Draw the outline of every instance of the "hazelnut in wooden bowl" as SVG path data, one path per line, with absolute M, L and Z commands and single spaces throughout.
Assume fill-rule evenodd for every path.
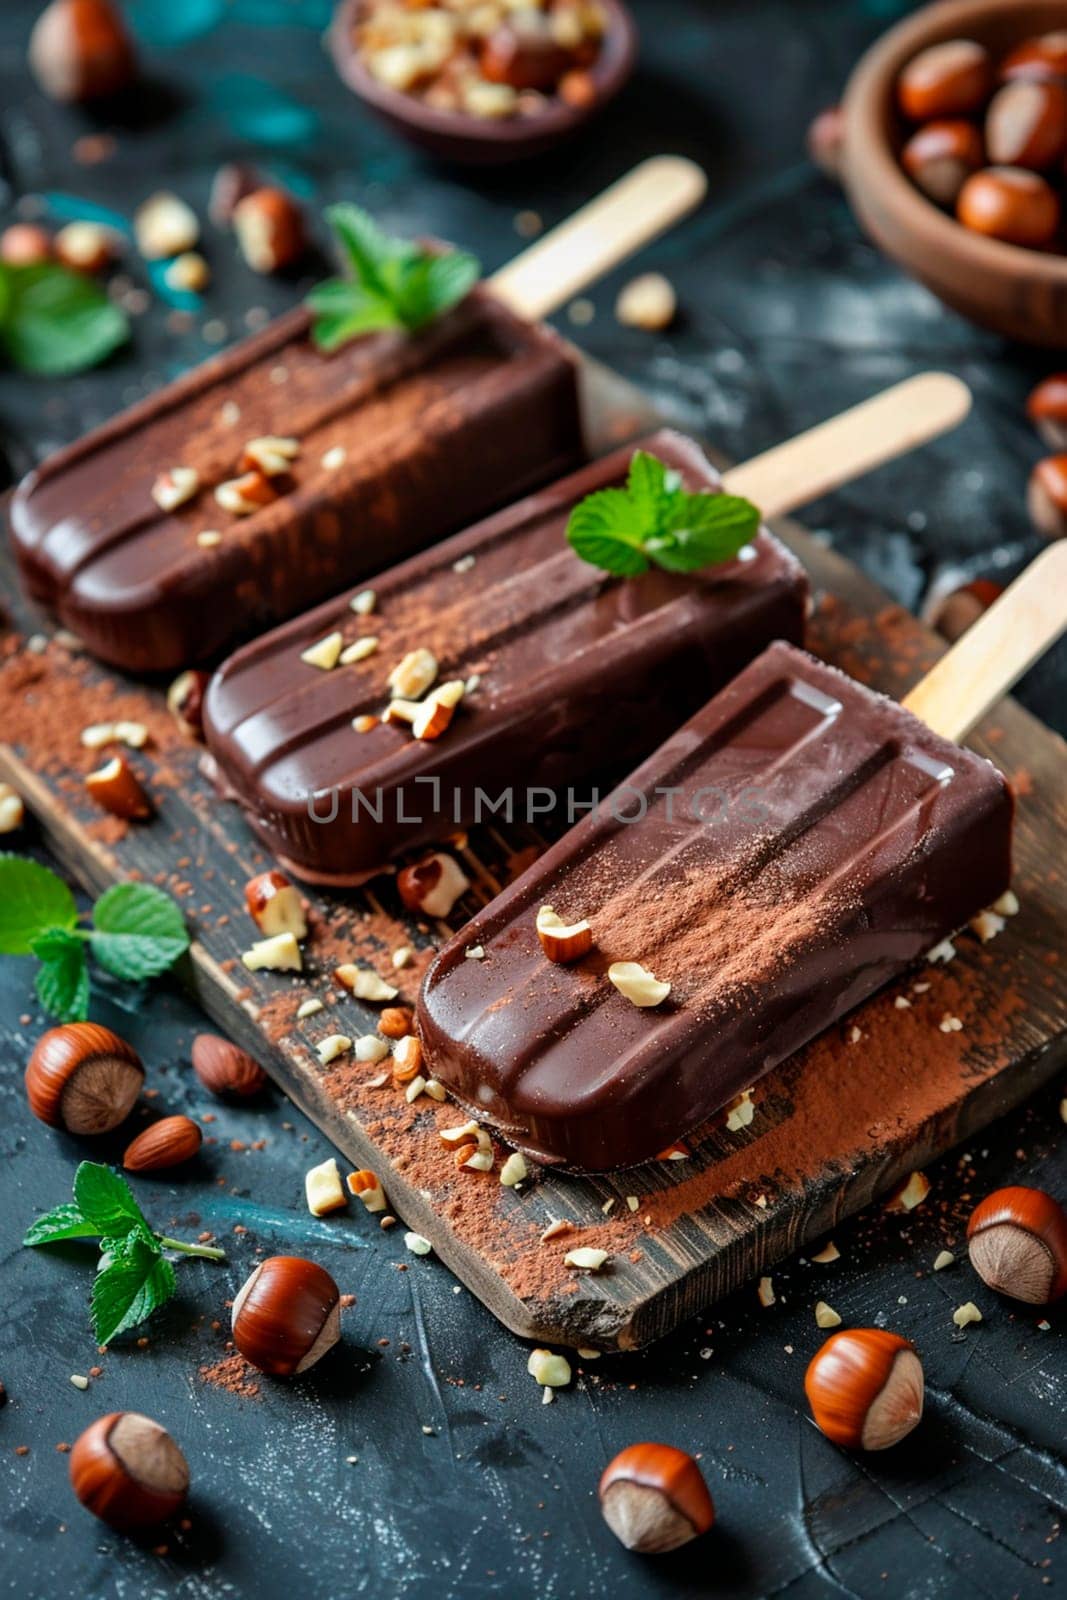
M 617 95 L 631 76 L 636 57 L 638 34 L 624 0 L 530 0 L 523 6 L 492 0 L 475 7 L 457 0 L 440 0 L 432 7 L 415 6 L 402 10 L 389 0 L 341 0 L 328 37 L 335 65 L 344 82 L 385 122 L 410 141 L 445 160 L 466 164 L 500 164 L 539 156 L 577 131 Z
M 882 249 L 954 310 L 1009 338 L 1049 348 L 1067 348 L 1067 10 L 1061 0 L 942 0 L 911 15 L 883 36 L 859 62 L 846 89 L 844 179 L 859 222 Z

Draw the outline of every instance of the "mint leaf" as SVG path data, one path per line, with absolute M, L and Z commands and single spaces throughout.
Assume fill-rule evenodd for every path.
M 175 1292 L 175 1277 L 172 1265 L 159 1255 L 158 1250 L 138 1232 L 119 1239 L 105 1239 L 99 1269 L 93 1285 L 91 1303 L 93 1329 L 99 1343 L 106 1344 L 120 1333 L 141 1323 Z
M 31 954 L 34 939 L 47 930 L 73 928 L 77 921 L 77 911 L 73 896 L 67 885 L 47 868 L 33 861 L 11 854 L 2 854 L 0 858 L 0 954 Z
M 90 984 L 84 945 L 77 932 L 59 928 L 47 930 L 33 941 L 32 952 L 41 963 L 35 982 L 36 992 L 43 1008 L 51 1016 L 62 1022 L 85 1020 L 88 1015 Z
M 680 476 L 647 452 L 635 451 L 626 487 L 596 491 L 574 507 L 568 520 L 567 537 L 578 557 L 617 576 L 635 576 L 645 572 L 652 563 L 674 573 L 688 573 L 732 559 L 757 533 L 761 514 L 751 502 L 738 496 L 708 492 L 687 493 L 680 485 Z
M 105 1165 L 83 1161 L 76 1170 L 73 1187 L 74 1201 L 87 1223 L 91 1223 L 99 1237 L 111 1239 L 120 1238 L 135 1230 L 150 1239 L 151 1231 L 128 1185 L 121 1176 Z
M 38 1218 L 27 1231 L 22 1242 L 24 1246 L 32 1247 L 82 1237 L 96 1237 L 98 1229 L 85 1218 L 77 1204 L 64 1203 Z
M 0 340 L 13 364 L 24 372 L 46 376 L 63 376 L 97 365 L 129 338 L 128 319 L 93 279 L 50 262 L 33 266 L 9 267 L 5 279 L 8 297 L 5 316 L 0 331 Z
M 190 941 L 181 911 L 171 897 L 151 884 L 124 883 L 113 886 L 102 895 L 93 908 L 93 930 L 89 943 L 94 957 L 107 971 L 123 979 L 137 980 L 156 975 L 170 968 L 187 949 Z
M 329 280 L 312 291 L 305 302 L 313 314 L 312 337 L 319 348 L 331 352 L 353 338 L 374 331 L 404 329 L 411 331 L 424 327 L 465 298 L 480 276 L 480 266 L 475 257 L 460 251 L 434 251 L 411 241 L 388 236 L 364 210 L 349 203 L 328 208 L 326 215 L 337 236 L 340 252 L 351 277 Z

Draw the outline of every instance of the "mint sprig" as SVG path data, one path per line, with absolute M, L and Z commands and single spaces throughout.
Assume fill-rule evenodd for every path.
M 42 376 L 66 376 L 97 365 L 129 338 L 129 320 L 93 279 L 50 262 L 19 267 L 0 262 L 0 345 L 12 365 L 24 372 Z
M 0 954 L 34 955 L 40 963 L 35 988 L 44 1011 L 63 1022 L 86 1019 L 89 1010 L 90 982 L 87 948 L 99 966 L 121 979 L 139 981 L 169 970 L 189 946 L 189 938 L 180 909 L 168 895 L 151 884 L 127 883 L 113 886 L 100 897 L 91 912 L 93 927 L 80 927 L 75 899 L 67 885 L 44 865 L 12 854 L 0 854 Z
M 759 509 L 744 497 L 722 493 L 685 491 L 680 475 L 650 453 L 637 450 L 632 459 L 626 487 L 601 490 L 588 495 L 570 513 L 566 536 L 579 558 L 619 577 L 638 576 L 654 565 L 675 573 L 691 572 L 732 559 L 756 535 L 760 520 Z
M 220 1248 L 180 1241 L 152 1231 L 125 1179 L 107 1166 L 82 1161 L 74 1175 L 74 1201 L 62 1204 L 35 1221 L 24 1235 L 23 1246 L 34 1247 L 88 1237 L 99 1238 L 101 1252 L 91 1294 L 91 1320 L 97 1343 L 106 1344 L 115 1336 L 143 1322 L 175 1293 L 175 1273 L 166 1251 L 218 1261 L 227 1259 Z
M 348 202 L 330 207 L 325 214 L 335 233 L 339 250 L 349 275 L 319 284 L 305 300 L 314 315 L 312 337 L 319 348 L 329 353 L 350 340 L 370 332 L 393 329 L 414 332 L 430 323 L 464 299 L 480 276 L 480 264 L 474 256 L 457 250 L 436 253 L 413 241 L 388 236 L 365 210 Z

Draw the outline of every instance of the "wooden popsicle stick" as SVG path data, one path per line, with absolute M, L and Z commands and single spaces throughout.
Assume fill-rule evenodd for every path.
M 965 383 L 948 373 L 931 372 L 913 377 L 723 474 L 724 489 L 752 500 L 766 519 L 788 512 L 918 446 L 962 422 L 971 408 L 971 395 Z
M 683 157 L 659 156 L 645 161 L 489 278 L 490 287 L 517 314 L 533 321 L 551 313 L 695 208 L 706 194 L 707 177 L 697 164 Z
M 940 735 L 959 743 L 1067 628 L 1067 541 L 1060 541 L 1041 553 L 902 701 L 905 707 Z

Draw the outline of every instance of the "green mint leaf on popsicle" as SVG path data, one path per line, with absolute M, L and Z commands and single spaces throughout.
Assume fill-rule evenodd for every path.
M 52 262 L 25 266 L 0 265 L 0 345 L 12 365 L 27 373 L 43 376 L 66 376 L 98 365 L 129 338 L 129 323 L 124 313 L 110 301 L 102 287 L 91 279 Z
M 761 517 L 757 507 L 740 496 L 707 492 L 688 493 L 682 486 L 680 475 L 648 452 L 634 452 L 626 487 L 596 491 L 575 506 L 568 521 L 567 537 L 578 557 L 618 577 L 637 576 L 655 565 L 675 573 L 692 572 L 733 559 L 756 534 Z
M 480 276 L 480 265 L 473 256 L 457 250 L 441 252 L 385 234 L 368 214 L 356 205 L 346 203 L 330 207 L 325 215 L 335 233 L 348 276 L 328 280 L 313 289 L 306 302 L 314 317 L 312 337 L 320 349 L 329 352 L 366 333 L 391 329 L 412 332 L 426 326 L 464 299 Z

